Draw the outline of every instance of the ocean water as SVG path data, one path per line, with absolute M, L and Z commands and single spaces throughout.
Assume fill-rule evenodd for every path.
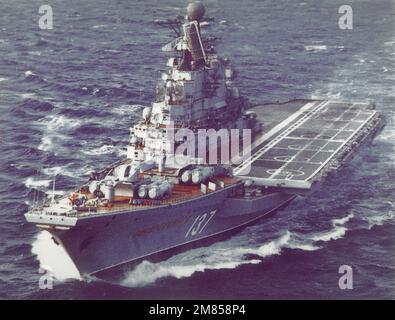
M 25 222 L 23 215 L 35 198 L 45 196 L 55 173 L 57 190 L 67 190 L 84 181 L 91 170 L 106 165 L 125 155 L 129 127 L 136 121 L 143 107 L 152 103 L 155 84 L 165 66 L 166 54 L 159 49 L 171 39 L 172 32 L 157 26 L 153 21 L 182 14 L 187 2 L 179 0 L 45 1 L 53 7 L 54 25 L 53 30 L 39 30 L 38 25 L 40 0 L 0 1 L 0 157 L 0 299 L 150 299 L 206 299 L 325 298 L 342 299 L 365 298 L 395 298 L 395 51 L 395 2 L 391 0 L 372 1 L 362 0 L 346 1 L 353 7 L 353 30 L 340 30 L 338 26 L 338 9 L 344 1 L 330 0 L 264 1 L 206 0 L 206 13 L 216 19 L 202 29 L 222 38 L 217 47 L 220 53 L 232 59 L 239 72 L 238 84 L 242 93 L 255 102 L 283 101 L 296 97 L 327 98 L 350 101 L 374 101 L 387 120 L 387 125 L 369 146 L 362 149 L 349 165 L 328 178 L 322 188 L 305 198 L 297 198 L 289 207 L 225 240 L 207 247 L 190 250 L 158 263 L 144 262 L 124 273 L 119 282 L 106 282 L 95 278 L 81 279 L 63 250 L 52 242 L 48 233 L 40 231 Z M 353 270 L 353 290 L 341 290 L 338 285 L 340 265 L 350 265 Z M 50 268 L 54 274 L 53 289 L 39 289 L 40 268 Z

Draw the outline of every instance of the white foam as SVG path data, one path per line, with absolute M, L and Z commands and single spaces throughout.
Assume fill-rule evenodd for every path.
M 307 243 L 298 243 L 294 240 L 292 232 L 286 231 L 281 236 L 262 245 L 256 246 L 246 243 L 247 244 L 238 243 L 243 237 L 236 237 L 226 242 L 220 242 L 206 248 L 199 248 L 188 251 L 175 256 L 165 261 L 154 263 L 144 261 L 138 265 L 132 270 L 126 273 L 124 278 L 121 283 L 122 285 L 134 287 L 144 286 L 153 283 L 159 279 L 169 277 L 179 278 L 189 277 L 198 272 L 203 272 L 208 270 L 233 269 L 245 264 L 258 264 L 262 260 L 255 257 L 266 258 L 275 255 L 279 255 L 283 248 L 291 248 L 312 251 L 320 248 Z
M 369 225 L 369 229 L 370 229 L 374 226 L 380 226 L 384 224 L 384 222 L 389 221 L 387 220 L 392 220 L 394 217 L 393 213 L 389 212 L 388 212 L 383 215 L 379 216 L 375 216 L 367 217 L 366 220 L 368 221 Z
M 325 45 L 305 45 L 304 47 L 306 51 L 314 51 L 312 52 L 320 51 L 324 51 L 328 49 L 329 48 Z
M 354 217 L 354 216 L 353 212 L 344 217 L 331 220 L 331 223 L 333 227 L 333 229 L 326 231 L 312 233 L 308 235 L 306 235 L 306 239 L 312 240 L 314 242 L 322 241 L 325 242 L 333 240 L 337 240 L 343 238 L 348 230 L 344 225 L 348 222 Z
M 5 78 L 0 77 L 0 82 L 6 81 L 9 79 Z
M 216 261 L 209 261 L 209 259 L 204 259 L 200 262 L 195 261 L 195 257 L 190 257 L 192 258 L 184 262 L 182 257 L 178 262 L 174 262 L 174 257 L 166 261 L 158 263 L 152 263 L 148 261 L 144 261 L 137 266 L 131 271 L 127 273 L 121 283 L 123 285 L 133 287 L 141 287 L 155 282 L 159 279 L 169 277 L 173 277 L 177 279 L 189 277 L 198 272 L 203 272 L 207 270 L 233 269 L 243 264 L 257 264 L 261 261 L 257 259 L 246 260 L 236 259 L 227 261 L 219 259 Z
M 95 25 L 90 28 L 94 29 L 98 29 L 107 27 L 107 25 Z
M 385 222 L 393 220 L 395 216 L 395 214 L 394 210 L 389 210 L 385 212 L 384 213 L 372 215 L 364 217 L 362 217 L 362 220 L 365 220 L 368 224 L 368 229 L 370 229 L 374 227 L 375 226 L 382 226 Z
M 248 237 L 237 236 L 225 242 L 220 242 L 206 248 L 200 248 L 191 250 L 172 257 L 168 260 L 157 263 L 152 263 L 145 260 L 126 274 L 121 284 L 133 287 L 145 286 L 162 278 L 171 277 L 178 278 L 189 277 L 198 272 L 203 272 L 207 270 L 229 269 L 233 269 L 246 264 L 257 264 L 261 262 L 256 256 L 262 259 L 272 256 L 281 254 L 282 250 L 286 248 L 307 251 L 314 251 L 322 248 L 315 243 L 318 242 L 325 242 L 342 238 L 346 233 L 347 229 L 344 225 L 354 217 L 353 213 L 341 218 L 333 219 L 331 222 L 333 228 L 326 231 L 303 234 L 287 230 L 282 232 L 280 236 L 262 245 L 251 244 Z
M 66 116 L 62 115 L 52 114 L 38 121 L 37 122 L 36 124 L 43 126 L 50 131 L 67 130 L 73 129 L 80 126 L 81 125 L 81 121 L 76 119 L 67 118 Z
M 42 52 L 40 51 L 28 51 L 28 54 L 37 56 L 41 56 L 42 54 Z
M 64 167 L 60 166 L 54 166 L 56 167 L 46 168 L 45 168 L 41 170 L 43 174 L 50 176 L 55 176 L 61 173 L 64 169 Z
M 51 238 L 52 237 L 50 233 L 46 231 L 40 231 L 37 235 L 36 239 L 32 242 L 32 253 L 36 255 L 40 263 L 40 268 L 50 271 L 57 280 L 76 279 L 81 280 L 81 277 L 77 269 L 72 261 L 64 249 L 61 245 L 56 245 Z
M 19 94 L 17 95 L 24 99 L 27 99 L 35 97 L 37 95 L 34 93 L 21 93 L 23 94 Z
M 82 150 L 83 153 L 89 155 L 97 155 L 110 154 L 116 152 L 116 148 L 114 146 L 110 145 L 103 145 L 103 146 L 89 150 L 85 149 Z
M 334 229 L 327 231 L 314 233 L 308 236 L 308 238 L 315 242 L 319 241 L 323 241 L 326 242 L 332 240 L 336 240 L 342 238 L 346 234 L 347 228 L 343 227 L 335 227 Z
M 121 115 L 134 115 L 145 108 L 146 106 L 141 105 L 137 104 L 134 104 L 130 105 L 123 105 L 115 107 L 112 108 L 111 111 L 116 114 Z
M 30 70 L 27 70 L 24 75 L 25 75 L 26 78 L 31 76 L 35 76 L 36 74 Z
M 48 187 L 51 182 L 51 180 L 35 180 L 34 178 L 30 177 L 26 179 L 24 185 L 28 188 L 46 187 Z
M 354 214 L 352 213 L 342 218 L 334 219 L 331 221 L 333 226 L 339 225 L 343 225 L 345 224 L 353 218 L 354 218 Z
M 53 149 L 53 144 L 52 140 L 50 136 L 43 136 L 41 140 L 41 142 L 39 146 L 38 147 L 39 150 L 45 151 L 49 151 Z
M 286 247 L 289 242 L 291 238 L 291 233 L 287 230 L 284 235 L 281 236 L 281 237 L 261 246 L 255 250 L 249 250 L 251 251 L 246 253 L 252 254 L 256 254 L 263 258 L 274 255 L 276 255 L 280 254 L 283 247 Z
M 56 150 L 54 151 L 58 151 L 60 143 L 71 138 L 66 134 L 70 130 L 80 126 L 81 122 L 80 120 L 68 118 L 62 115 L 51 114 L 35 122 L 34 124 L 41 127 L 43 131 L 43 135 L 40 143 L 38 149 L 46 152 Z
M 53 177 L 55 175 L 61 175 L 66 176 L 72 178 L 77 178 L 81 176 L 87 175 L 94 170 L 90 165 L 80 166 L 77 168 L 70 168 L 71 164 L 63 166 L 57 166 L 49 168 L 44 168 L 40 171 L 45 175 Z

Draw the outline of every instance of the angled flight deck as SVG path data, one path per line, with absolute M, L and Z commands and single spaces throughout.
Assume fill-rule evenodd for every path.
M 362 141 L 371 130 L 364 130 L 369 127 L 378 125 L 378 113 L 369 104 L 361 103 L 346 103 L 327 101 L 310 101 L 303 103 L 301 108 L 292 114 L 286 119 L 271 128 L 268 132 L 258 139 L 253 148 L 252 157 L 234 169 L 234 175 L 250 178 L 261 185 L 302 189 L 310 189 L 313 182 L 318 181 L 330 169 L 337 166 L 352 152 L 354 147 Z M 259 117 L 259 108 L 266 108 L 264 106 L 254 108 Z

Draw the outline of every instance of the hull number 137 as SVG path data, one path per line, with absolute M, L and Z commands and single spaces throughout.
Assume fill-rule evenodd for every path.
M 185 237 L 186 238 L 190 236 L 195 236 L 201 233 L 210 221 L 214 216 L 217 210 L 214 210 L 209 213 L 207 213 L 197 216 L 189 229 L 186 234 Z

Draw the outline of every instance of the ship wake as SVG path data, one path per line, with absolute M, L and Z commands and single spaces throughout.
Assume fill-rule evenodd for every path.
M 132 287 L 142 287 L 153 283 L 160 279 L 171 277 L 179 279 L 192 276 L 196 273 L 212 270 L 227 269 L 234 269 L 242 265 L 263 263 L 264 259 L 273 256 L 280 255 L 284 249 L 293 250 L 313 251 L 321 249 L 324 242 L 340 239 L 345 235 L 347 230 L 346 225 L 355 215 L 351 213 L 345 217 L 331 220 L 332 229 L 323 231 L 304 234 L 287 230 L 280 232 L 277 236 L 263 244 L 256 243 L 252 243 L 250 237 L 244 232 L 226 241 L 217 243 L 210 246 L 195 249 L 176 255 L 165 261 L 154 263 L 145 260 L 130 271 L 126 273 L 124 278 L 121 282 L 122 285 Z

